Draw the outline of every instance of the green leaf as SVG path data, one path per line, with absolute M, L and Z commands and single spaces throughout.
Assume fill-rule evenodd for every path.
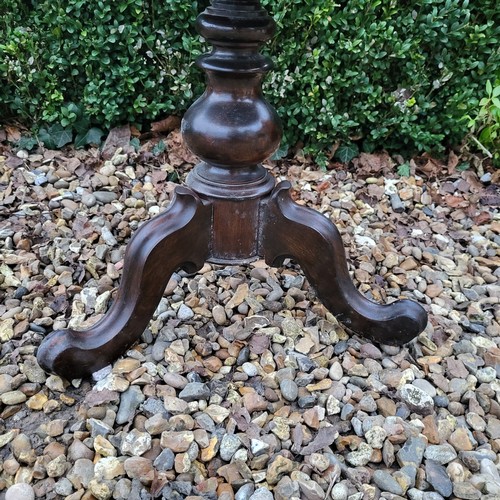
M 50 149 L 56 149 L 55 144 L 52 137 L 48 131 L 47 129 L 42 127 L 39 131 L 37 136 L 39 141 L 43 144 L 45 148 Z
M 102 137 L 104 133 L 101 129 L 94 127 L 83 134 L 78 134 L 75 139 L 74 144 L 76 148 L 81 148 L 85 146 L 90 144 L 97 145 L 101 144 Z
M 166 148 L 166 146 L 163 140 L 161 140 L 153 147 L 152 152 L 153 156 L 157 156 L 164 152 Z
M 411 172 L 410 166 L 409 163 L 403 163 L 398 167 L 397 172 L 401 177 L 409 177 Z
M 169 182 L 179 183 L 179 177 L 178 172 L 174 170 L 175 171 L 170 174 L 169 174 L 167 178 Z
M 39 140 L 44 143 L 44 146 L 49 149 L 60 149 L 65 145 L 72 142 L 73 136 L 71 128 L 66 128 L 59 124 L 54 124 L 47 129 L 41 128 L 38 135 Z
M 479 141 L 483 144 L 487 146 L 491 142 L 491 138 L 493 129 L 493 126 L 489 126 L 484 128 L 481 132 L 479 136 Z
M 469 169 L 470 167 L 470 163 L 468 162 L 464 162 L 462 163 L 456 167 L 456 170 L 462 172 L 460 171 L 465 171 Z
M 325 171 L 329 163 L 328 157 L 326 155 L 323 151 L 321 151 L 314 157 L 314 161 L 319 168 L 324 171 Z
M 18 142 L 14 145 L 19 149 L 21 149 L 25 150 L 30 151 L 38 144 L 38 140 L 34 137 L 30 136 L 22 136 Z
M 61 125 L 56 124 L 49 127 L 49 132 L 54 141 L 54 143 L 57 149 L 61 148 L 65 145 L 72 142 L 73 136 L 72 131 L 70 127 L 66 128 Z
M 286 144 L 281 143 L 279 147 L 271 157 L 270 160 L 275 161 L 280 160 L 286 157 L 288 153 L 289 148 L 290 147 Z
M 130 145 L 134 148 L 135 152 L 138 152 L 140 148 L 140 142 L 139 138 L 135 137 L 133 137 L 130 141 Z
M 88 131 L 90 127 L 90 119 L 87 117 L 81 117 L 80 119 L 73 123 L 73 127 L 79 136 L 80 135 L 84 134 Z
M 492 90 L 492 85 L 490 80 L 489 79 L 486 83 L 486 90 L 488 95 L 491 96 L 493 89 Z
M 498 76 L 498 23 L 493 22 L 499 10 L 493 0 L 468 4 L 467 0 L 400 2 L 384 0 L 354 0 L 350 2 L 326 2 L 322 0 L 263 1 L 277 21 L 279 31 L 265 51 L 275 57 L 277 70 L 264 81 L 265 94 L 284 120 L 284 142 L 295 145 L 301 140 L 314 157 L 340 138 L 363 137 L 363 150 L 386 149 L 412 155 L 415 149 L 439 151 L 444 143 L 460 143 L 464 137 L 467 121 L 460 121 L 460 113 L 469 113 L 475 120 L 478 112 L 477 101 L 486 95 L 486 80 L 493 92 L 484 102 L 487 112 L 471 124 L 476 130 L 499 121 L 492 98 L 500 96 Z M 193 30 L 197 10 L 209 1 L 146 2 L 142 0 L 97 0 L 89 10 L 85 0 L 69 0 L 65 2 L 20 2 L 16 0 L 0 0 L 0 99 L 2 116 L 14 116 L 37 127 L 66 120 L 65 127 L 72 125 L 75 135 L 86 134 L 93 123 L 103 128 L 126 122 L 145 124 L 161 115 L 184 112 L 193 97 L 203 94 L 202 72 L 190 70 L 197 55 L 208 49 Z M 76 125 L 84 114 L 91 118 L 91 123 Z
M 334 156 L 343 163 L 347 163 L 351 161 L 355 157 L 359 154 L 359 149 L 357 145 L 353 143 L 349 142 L 347 143 L 343 143 L 337 150 Z

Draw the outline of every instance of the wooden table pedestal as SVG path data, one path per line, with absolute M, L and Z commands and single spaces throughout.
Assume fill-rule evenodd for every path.
M 146 328 L 162 296 L 172 273 L 181 268 L 193 274 L 207 262 L 222 264 L 243 264 L 262 257 L 269 265 L 279 266 L 285 258 L 291 258 L 298 263 L 322 302 L 349 330 L 374 341 L 389 344 L 404 344 L 426 328 L 427 316 L 421 305 L 409 300 L 399 300 L 387 305 L 375 304 L 357 291 L 349 276 L 342 240 L 336 226 L 324 215 L 292 202 L 288 181 L 277 184 L 261 163 L 279 147 L 281 136 L 280 121 L 275 111 L 262 96 L 261 80 L 272 67 L 272 61 L 259 52 L 261 46 L 274 35 L 275 23 L 257 0 L 213 0 L 211 5 L 198 17 L 197 28 L 201 35 L 213 45 L 212 52 L 199 58 L 198 64 L 207 74 L 207 89 L 185 115 L 182 126 L 183 137 L 189 148 L 202 160 L 188 177 L 186 187 L 178 186 L 169 209 L 141 226 L 130 241 L 126 252 L 121 284 L 114 302 L 107 314 L 97 324 L 85 331 L 64 330 L 51 332 L 38 349 L 38 361 L 45 370 L 73 379 L 86 376 L 109 364 L 134 344 Z

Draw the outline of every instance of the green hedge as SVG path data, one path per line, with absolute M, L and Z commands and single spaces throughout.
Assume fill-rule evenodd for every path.
M 500 18 L 497 0 L 432 0 L 410 1 L 382 0 L 262 0 L 278 22 L 277 36 L 266 48 L 276 61 L 276 68 L 265 81 L 265 92 L 282 117 L 285 129 L 284 143 L 291 145 L 300 140 L 313 152 L 328 148 L 337 140 L 362 139 L 365 150 L 382 147 L 399 151 L 435 149 L 460 141 L 466 133 L 466 122 L 460 119 L 474 108 L 483 96 L 486 82 L 499 75 Z M 83 115 L 96 125 L 106 128 L 124 122 L 143 123 L 170 114 L 183 112 L 203 90 L 203 76 L 193 64 L 194 57 L 207 49 L 194 30 L 194 18 L 209 2 L 177 0 L 155 1 L 131 0 L 96 0 L 36 1 L 2 0 L 0 7 L 0 100 L 3 118 L 16 117 L 30 124 L 59 123 L 69 127 Z

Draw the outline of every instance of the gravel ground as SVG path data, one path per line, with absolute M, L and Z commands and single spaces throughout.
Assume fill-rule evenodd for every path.
M 206 266 L 194 277 L 175 273 L 147 330 L 133 350 L 88 380 L 67 381 L 42 371 L 34 358 L 41 339 L 53 329 L 89 326 L 105 312 L 119 283 L 126 243 L 136 227 L 168 206 L 176 174 L 182 179 L 195 161 L 181 146 L 176 131 L 154 155 L 146 145 L 138 154 L 125 147 L 104 161 L 97 152 L 14 152 L 0 148 L 0 344 L 0 499 L 163 499 L 311 500 L 412 499 L 500 499 L 500 317 L 498 188 L 495 173 L 462 170 L 454 154 L 444 163 L 424 157 L 410 162 L 411 177 L 397 177 L 393 160 L 386 155 L 361 155 L 347 170 L 336 164 L 328 172 L 314 171 L 302 157 L 269 166 L 277 176 L 292 180 L 296 202 L 314 207 L 332 219 L 341 230 L 355 284 L 371 299 L 384 302 L 407 296 L 423 304 L 429 314 L 429 326 L 416 340 L 402 347 L 375 345 L 348 334 L 319 302 L 298 267 L 290 262 L 278 270 L 258 261 L 248 266 Z

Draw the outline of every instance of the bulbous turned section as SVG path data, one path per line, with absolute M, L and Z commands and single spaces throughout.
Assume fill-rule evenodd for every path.
M 196 190 L 202 182 L 231 185 L 261 183 L 265 173 L 258 165 L 276 151 L 280 143 L 282 132 L 280 120 L 276 112 L 264 97 L 261 88 L 263 76 L 272 68 L 272 60 L 258 52 L 260 47 L 274 35 L 275 22 L 260 5 L 258 0 L 241 1 L 213 0 L 211 5 L 197 19 L 197 29 L 213 46 L 212 52 L 200 57 L 197 63 L 207 74 L 207 90 L 185 114 L 182 124 L 183 137 L 189 149 L 204 161 L 187 183 Z M 265 184 L 272 186 L 266 179 Z
M 217 166 L 236 167 L 254 165 L 260 163 L 272 155 L 279 146 L 281 138 L 281 126 L 277 114 L 264 98 L 260 89 L 262 74 L 249 75 L 243 80 L 241 76 L 229 78 L 226 74 L 220 75 L 215 72 L 208 72 L 208 88 L 202 97 L 189 109 L 184 118 L 182 131 L 187 147 L 206 162 Z

